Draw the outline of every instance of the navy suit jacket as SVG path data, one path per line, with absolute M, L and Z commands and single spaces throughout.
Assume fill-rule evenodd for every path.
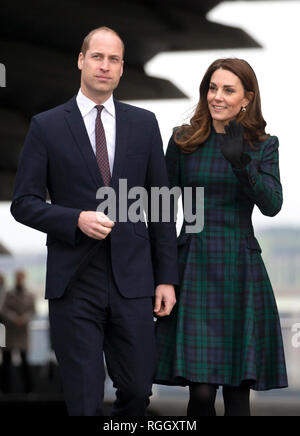
M 97 209 L 99 202 L 96 198 L 96 192 L 103 182 L 75 96 L 67 103 L 33 117 L 21 154 L 16 179 L 11 212 L 16 220 L 26 225 L 46 233 L 48 250 L 46 286 L 46 298 L 59 298 L 76 278 L 93 253 L 102 242 L 86 236 L 78 227 L 78 220 L 81 210 L 92 211 Z M 117 222 L 111 232 L 111 259 L 114 276 L 120 292 L 125 297 L 134 298 L 154 295 L 155 286 L 159 284 L 178 284 L 176 230 L 174 222 L 145 223 Z M 153 113 L 115 100 L 116 114 L 116 149 L 111 184 L 118 196 L 119 179 L 127 179 L 128 189 L 137 186 L 145 187 L 150 194 L 150 187 L 169 186 L 161 138 L 157 122 Z M 47 189 L 52 203 L 47 202 Z

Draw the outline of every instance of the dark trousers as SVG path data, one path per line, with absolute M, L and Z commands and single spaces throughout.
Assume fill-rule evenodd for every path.
M 51 333 L 53 345 L 60 369 L 66 403 L 71 416 L 98 416 L 102 414 L 105 372 L 103 354 L 104 353 L 108 371 L 116 389 L 116 400 L 113 406 L 112 415 L 119 416 L 143 416 L 149 403 L 156 360 L 152 298 L 129 299 L 122 297 L 118 290 L 113 277 L 110 256 L 110 239 L 104 241 L 75 282 L 66 292 L 62 298 L 49 300 L 49 313 Z

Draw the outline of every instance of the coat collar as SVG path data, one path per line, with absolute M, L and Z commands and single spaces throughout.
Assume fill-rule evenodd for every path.
M 121 178 L 126 156 L 127 151 L 130 127 L 130 120 L 128 115 L 127 106 L 115 100 L 116 118 L 116 135 L 115 154 L 111 185 L 117 192 L 119 179 Z
M 80 151 L 97 188 L 98 188 L 104 185 L 92 147 L 85 127 L 84 122 L 76 101 L 76 96 L 75 96 L 66 103 L 64 108 L 66 121 L 72 133 L 74 140 Z M 129 120 L 126 105 L 116 100 L 114 100 L 116 115 L 116 135 L 115 154 L 113 172 L 110 186 L 117 190 L 119 178 L 121 177 L 127 149 L 129 128 Z
M 96 107 L 96 103 L 89 98 L 84 95 L 80 89 L 76 97 L 76 102 L 83 118 Z M 103 105 L 106 111 L 114 118 L 115 118 L 115 108 L 114 99 L 112 95 L 111 96 Z

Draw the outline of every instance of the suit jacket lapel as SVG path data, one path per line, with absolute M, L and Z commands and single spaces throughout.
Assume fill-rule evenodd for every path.
M 116 118 L 116 139 L 115 150 L 114 163 L 112 177 L 110 185 L 112 187 L 118 192 L 118 183 L 119 179 L 122 175 L 122 171 L 125 161 L 126 154 L 127 150 L 128 139 L 129 127 L 130 129 L 126 106 L 119 102 L 115 100 Z
M 77 105 L 75 96 L 70 101 L 66 103 L 65 108 L 65 118 L 68 124 L 73 136 L 76 143 L 87 165 L 89 171 L 97 187 L 103 186 L 103 182 L 99 168 L 87 133 L 82 116 Z

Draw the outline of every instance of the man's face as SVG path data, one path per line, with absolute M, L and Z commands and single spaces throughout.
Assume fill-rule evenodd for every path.
M 123 72 L 123 47 L 120 39 L 113 32 L 105 31 L 99 31 L 92 36 L 86 54 L 80 53 L 78 60 L 78 67 L 81 71 L 81 88 L 83 93 L 88 97 L 98 103 L 103 102 L 109 98 L 118 85 Z

